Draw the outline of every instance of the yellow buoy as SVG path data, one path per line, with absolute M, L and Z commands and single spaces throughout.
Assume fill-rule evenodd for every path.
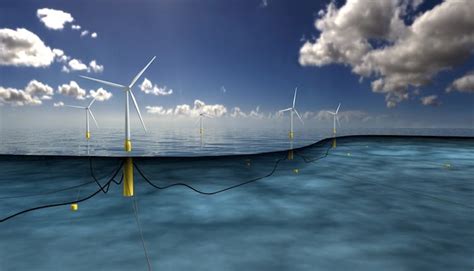
M 296 175 L 297 174 L 299 173 L 299 169 L 293 169 L 293 171 Z
M 347 153 L 347 156 L 351 156 L 351 153 Z
M 450 168 L 452 167 L 450 163 L 446 163 L 445 162 L 444 167 L 449 169 Z
M 134 195 L 134 191 L 133 166 L 133 161 L 131 157 L 127 157 L 124 164 L 123 169 L 124 178 L 123 189 L 123 196 L 128 197 L 130 197 Z
M 76 203 L 74 203 L 70 205 L 71 212 L 72 211 L 77 211 L 78 209 L 78 204 Z

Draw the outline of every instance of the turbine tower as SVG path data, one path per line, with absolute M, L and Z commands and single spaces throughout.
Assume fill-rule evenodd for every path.
M 85 76 L 80 76 L 80 77 L 97 82 L 113 87 L 122 89 L 125 93 L 125 135 L 124 148 L 126 152 L 130 152 L 132 150 L 132 146 L 130 130 L 129 102 L 130 96 L 132 100 L 144 130 L 147 131 L 138 106 L 137 102 L 133 93 L 132 88 L 141 76 L 150 65 L 155 60 L 156 56 L 154 56 L 142 70 L 132 79 L 131 83 L 127 86 L 103 80 L 93 78 Z
M 279 113 L 284 113 L 282 112 L 290 111 L 290 127 L 289 138 L 292 139 L 294 138 L 293 123 L 293 116 L 295 112 L 299 119 L 304 125 L 304 123 L 301 117 L 295 107 L 297 92 L 297 88 L 295 88 L 294 96 L 293 101 L 292 107 L 285 109 L 279 111 Z
M 333 115 L 333 134 L 335 137 L 336 133 L 336 121 L 339 127 L 340 125 L 339 119 L 337 115 L 341 105 L 341 104 L 340 102 L 335 112 L 330 111 L 326 111 L 329 113 Z
M 212 118 L 214 117 L 204 112 L 202 112 L 199 114 L 200 130 L 200 134 L 202 137 L 203 133 L 203 118 L 207 117 L 208 118 Z
M 94 103 L 96 99 L 94 98 L 89 104 L 87 107 L 81 106 L 70 105 L 66 105 L 64 106 L 74 108 L 81 109 L 85 109 L 86 117 L 86 140 L 89 140 L 91 135 L 90 130 L 89 119 L 89 115 L 91 116 L 97 128 L 99 128 L 98 124 L 92 112 L 91 107 L 93 103 Z

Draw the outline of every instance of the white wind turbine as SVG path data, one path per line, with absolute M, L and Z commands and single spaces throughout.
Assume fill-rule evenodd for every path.
M 341 105 L 341 104 L 340 102 L 335 112 L 330 111 L 326 111 L 329 113 L 333 115 L 333 133 L 335 136 L 336 132 L 336 120 L 339 127 L 340 127 L 339 117 L 337 115 Z
M 202 112 L 199 114 L 200 130 L 200 134 L 202 137 L 203 133 L 203 118 L 207 117 L 208 118 L 213 118 L 213 116 L 208 114 L 204 112 Z
M 96 98 L 94 98 L 89 104 L 87 107 L 81 106 L 69 105 L 65 105 L 63 106 L 80 109 L 85 109 L 86 117 L 86 139 L 89 140 L 90 138 L 90 134 L 89 115 L 91 116 L 97 128 L 99 128 L 98 124 L 92 112 L 91 107 L 94 102 L 95 102 Z
M 132 149 L 131 137 L 130 132 L 129 101 L 130 96 L 131 97 L 135 108 L 137 112 L 142 125 L 145 131 L 147 131 L 139 109 L 137 102 L 133 93 L 131 89 L 145 71 L 151 64 L 155 60 L 156 56 L 154 56 L 142 70 L 132 79 L 131 83 L 127 86 L 102 80 L 89 77 L 85 76 L 80 76 L 80 77 L 114 87 L 124 90 L 126 99 L 125 100 L 125 141 L 124 143 L 125 151 L 130 152 Z
M 279 113 L 285 112 L 286 111 L 290 111 L 290 127 L 289 138 L 292 139 L 294 138 L 293 125 L 293 115 L 295 112 L 301 122 L 304 124 L 304 123 L 301 117 L 295 107 L 296 98 L 297 92 L 297 88 L 295 88 L 294 97 L 292 107 L 285 109 L 279 111 Z

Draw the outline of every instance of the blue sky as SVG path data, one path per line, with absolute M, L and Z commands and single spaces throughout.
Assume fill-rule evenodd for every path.
M 335 108 L 340 101 L 347 121 L 354 119 L 362 126 L 373 126 L 378 118 L 392 121 L 399 126 L 440 127 L 474 127 L 474 86 L 469 77 L 474 68 L 472 53 L 474 46 L 474 28 L 464 27 L 474 24 L 474 6 L 467 0 L 458 8 L 450 1 L 383 1 L 391 4 L 371 7 L 375 1 L 368 1 L 363 9 L 348 1 L 296 1 L 197 1 L 7 1 L 0 2 L 0 31 L 20 36 L 16 29 L 23 28 L 34 34 L 49 48 L 62 50 L 68 60 L 61 60 L 57 57 L 40 67 L 34 67 L 34 60 L 17 63 L 10 59 L 8 50 L 21 51 L 21 46 L 8 44 L 6 38 L 0 39 L 5 49 L 0 64 L 0 99 L 2 115 L 19 122 L 34 122 L 37 117 L 60 120 L 69 116 L 71 112 L 52 104 L 87 104 L 91 91 L 102 87 L 113 96 L 96 107 L 101 116 L 122 118 L 123 99 L 120 91 L 78 78 L 80 74 L 125 84 L 156 54 L 157 58 L 134 88 L 144 119 L 186 117 L 194 114 L 176 110 L 177 106 L 187 104 L 192 112 L 196 99 L 204 102 L 209 110 L 223 118 L 231 118 L 235 107 L 239 107 L 243 118 L 255 117 L 263 121 L 276 118 L 275 112 L 290 105 L 294 87 L 299 87 L 298 110 L 310 121 L 327 121 L 324 110 Z M 20 104 L 15 100 L 5 98 L 9 90 L 26 91 L 27 84 L 34 79 L 52 88 L 53 92 L 48 98 L 37 97 L 41 104 Z M 50 17 L 49 25 L 42 20 L 39 11 L 44 8 L 68 13 L 74 19 L 60 23 L 61 19 Z M 59 86 L 74 81 L 86 92 L 83 96 L 60 93 Z M 403 26 L 390 25 L 388 30 L 373 29 L 383 24 L 380 18 L 369 18 L 382 11 L 386 18 L 398 18 Z M 440 23 L 439 39 L 423 45 L 420 36 Z M 410 26 L 431 11 L 433 19 L 411 33 Z M 448 53 L 441 55 L 434 49 L 431 56 L 424 49 L 436 41 Z M 74 71 L 69 64 L 74 59 L 81 61 L 89 70 Z M 407 43 L 423 46 L 419 53 L 406 53 Z M 152 83 L 148 94 L 140 88 L 145 77 Z M 361 53 L 359 44 L 353 40 L 365 40 L 370 47 Z M 384 78 L 382 89 L 374 90 L 373 82 Z M 155 95 L 150 93 L 155 85 L 160 94 L 173 92 L 168 95 Z M 89 63 L 93 60 L 100 66 L 95 73 Z M 443 16 L 451 16 L 450 25 L 444 25 Z M 326 24 L 319 29 L 314 26 L 318 19 Z M 455 38 L 467 40 L 463 43 L 452 43 Z M 444 29 L 450 29 L 450 37 L 444 37 Z M 301 50 L 305 46 L 312 49 L 303 54 Z M 458 84 L 446 90 L 458 78 Z M 80 26 L 80 30 L 71 29 L 73 25 Z M 355 23 L 350 24 L 350 18 L 355 18 Z M 84 29 L 90 32 L 81 36 Z M 63 72 L 64 65 L 70 72 Z M 405 60 L 395 64 L 398 58 Z M 404 66 L 408 61 L 414 64 Z M 320 45 L 321 50 L 313 49 Z

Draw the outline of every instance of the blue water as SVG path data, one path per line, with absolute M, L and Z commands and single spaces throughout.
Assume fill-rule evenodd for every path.
M 131 156 L 193 156 L 214 155 L 245 154 L 284 150 L 308 145 L 325 138 L 332 137 L 331 129 L 319 129 L 308 127 L 295 130 L 295 140 L 290 143 L 288 139 L 288 133 L 287 128 L 265 127 L 241 129 L 231 128 L 216 128 L 210 127 L 204 131 L 204 137 L 200 137 L 199 132 L 195 126 L 187 128 L 166 127 L 152 128 L 146 134 L 141 130 L 132 130 L 133 150 Z M 88 143 L 85 139 L 82 127 L 75 129 L 7 129 L 0 130 L 0 154 L 28 154 L 121 156 L 127 155 L 123 150 L 124 133 L 122 129 L 101 128 L 92 130 L 92 138 Z M 374 134 L 383 135 L 428 135 L 451 136 L 474 136 L 474 129 L 364 129 L 360 128 L 354 129 L 340 128 L 337 136 Z
M 338 140 L 334 149 L 330 140 L 302 149 L 295 150 L 291 160 L 287 151 L 256 155 L 186 158 L 135 158 L 135 162 L 154 183 L 163 186 L 181 181 L 203 191 L 213 191 L 266 175 L 276 166 L 276 172 L 267 178 L 212 196 L 201 195 L 181 186 L 158 191 L 136 174 L 136 198 L 123 198 L 120 186 L 112 185 L 108 194 L 100 194 L 80 204 L 77 212 L 70 211 L 68 206 L 44 209 L 20 215 L 0 224 L 0 270 L 147 270 L 147 264 L 132 206 L 133 199 L 138 203 L 138 214 L 152 270 L 471 270 L 474 266 L 474 139 L 432 138 L 385 138 L 359 137 Z M 97 185 L 91 183 L 80 188 L 47 194 L 55 190 L 91 182 L 88 157 L 22 157 L 2 156 L 0 163 L 0 219 L 29 207 L 77 199 L 97 191 Z M 95 173 L 103 183 L 120 162 L 120 158 L 104 158 L 92 159 Z

